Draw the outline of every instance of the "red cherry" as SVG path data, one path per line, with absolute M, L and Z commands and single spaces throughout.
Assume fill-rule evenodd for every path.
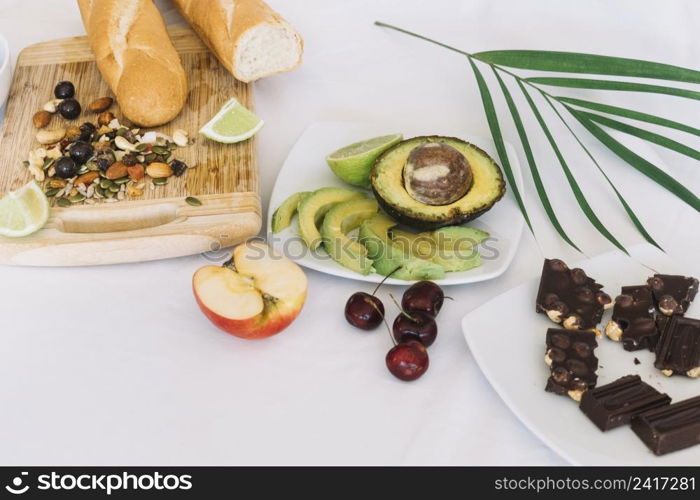
M 442 306 L 444 301 L 444 292 L 438 285 L 430 281 L 419 281 L 414 284 L 404 292 L 401 305 L 402 309 L 410 313 L 414 311 L 423 311 L 434 317 L 436 317 Z
M 373 295 L 368 294 L 364 292 L 356 292 L 348 300 L 345 307 L 345 317 L 350 324 L 358 328 L 366 330 L 371 330 L 376 328 L 382 323 L 384 316 L 384 306 L 380 299 Z
M 419 341 L 426 347 L 432 345 L 436 338 L 437 334 L 437 326 L 433 317 L 427 313 L 420 311 L 411 311 L 409 314 L 402 313 L 397 316 L 393 324 L 393 335 L 396 342 L 401 343 L 411 340 L 415 340 Z
M 387 353 L 386 360 L 387 367 L 394 376 L 404 381 L 412 381 L 417 379 L 423 375 L 427 370 L 429 366 L 429 359 L 427 350 L 423 344 L 415 340 L 411 340 L 396 345 Z

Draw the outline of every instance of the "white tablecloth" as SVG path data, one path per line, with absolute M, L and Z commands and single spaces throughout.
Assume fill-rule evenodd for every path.
M 283 334 L 266 341 L 246 342 L 218 332 L 198 311 L 190 290 L 191 274 L 207 262 L 201 255 L 150 263 L 78 269 L 0 268 L 0 464 L 560 464 L 565 463 L 524 428 L 493 391 L 472 358 L 459 328 L 463 314 L 538 273 L 543 255 L 575 260 L 582 257 L 560 243 L 547 223 L 528 178 L 527 203 L 534 218 L 539 244 L 527 233 L 509 271 L 492 282 L 448 289 L 452 298 L 439 317 L 440 338 L 431 350 L 431 368 L 421 380 L 407 385 L 389 376 L 383 362 L 391 342 L 386 332 L 362 333 L 345 324 L 342 307 L 349 294 L 371 286 L 309 272 L 309 298 L 301 317 Z M 267 123 L 259 137 L 263 197 L 266 202 L 286 153 L 306 126 L 317 120 L 347 120 L 466 127 L 482 135 L 488 131 L 473 77 L 464 58 L 372 24 L 378 18 L 472 51 L 518 48 L 582 51 L 654 60 L 700 68 L 700 2 L 692 0 L 502 1 L 478 0 L 273 0 L 269 1 L 301 30 L 306 44 L 304 65 L 294 72 L 255 83 L 257 112 Z M 700 247 L 699 215 L 589 140 L 589 145 L 656 238 L 678 259 L 697 258 Z M 83 33 L 76 4 L 67 0 L 0 0 L 0 30 L 9 40 L 14 57 L 26 44 Z M 564 224 L 588 256 L 611 248 L 583 218 L 547 145 L 528 113 L 524 113 L 544 175 Z M 592 205 L 627 246 L 641 241 L 607 187 L 563 130 L 553 127 Z M 592 93 L 599 99 L 656 113 L 698 126 L 700 103 L 663 96 Z M 696 161 L 631 141 L 626 142 L 660 163 L 695 192 L 700 191 L 700 170 Z M 507 139 L 518 141 L 499 100 Z M 180 21 L 168 2 L 162 2 L 168 22 Z M 506 338 L 519 332 L 500 331 L 494 318 L 493 334 Z M 683 138 L 697 148 L 699 141 Z

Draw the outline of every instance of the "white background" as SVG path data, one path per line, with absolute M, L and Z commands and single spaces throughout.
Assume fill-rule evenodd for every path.
M 207 261 L 199 256 L 142 264 L 78 269 L 0 268 L 0 464 L 560 464 L 565 463 L 524 428 L 491 389 L 472 359 L 458 326 L 463 315 L 489 299 L 538 273 L 543 255 L 575 260 L 582 257 L 558 242 L 536 201 L 528 175 L 528 200 L 540 244 L 526 234 L 511 269 L 490 283 L 449 288 L 452 298 L 439 317 L 440 337 L 431 350 L 431 369 L 421 380 L 407 385 L 388 375 L 383 358 L 391 343 L 386 332 L 362 333 L 347 326 L 343 317 L 343 303 L 353 291 L 371 289 L 368 285 L 309 272 L 309 298 L 301 317 L 284 333 L 267 341 L 245 342 L 219 332 L 198 312 L 190 290 L 191 273 Z M 347 120 L 462 128 L 484 135 L 486 124 L 471 71 L 463 57 L 371 24 L 378 18 L 471 51 L 524 48 L 579 51 L 640 58 L 700 69 L 700 1 L 598 1 L 276 0 L 269 2 L 298 27 L 306 41 L 305 63 L 295 72 L 256 82 L 256 111 L 267 122 L 258 139 L 265 205 L 286 153 L 306 126 L 317 120 Z M 696 258 L 700 249 L 699 215 L 587 139 L 601 163 L 662 245 L 678 260 Z M 26 44 L 84 33 L 75 3 L 68 0 L 0 0 L 0 30 L 9 40 L 14 58 Z M 563 223 L 588 256 L 611 248 L 582 217 L 555 161 L 528 113 L 524 113 L 537 157 Z M 591 204 L 626 246 L 641 241 L 599 175 L 559 127 L 553 128 Z M 698 126 L 700 103 L 671 97 L 576 91 L 566 93 L 644 110 Z M 696 193 L 700 190 L 700 171 L 696 161 L 629 140 L 627 144 L 665 168 Z M 507 139 L 518 140 L 498 99 Z M 169 22 L 180 21 L 168 2 L 159 2 Z M 502 331 L 494 317 L 493 333 L 506 339 L 518 331 Z M 697 138 L 667 133 L 698 148 Z

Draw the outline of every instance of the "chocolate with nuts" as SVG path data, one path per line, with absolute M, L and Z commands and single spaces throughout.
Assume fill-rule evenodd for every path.
M 672 401 L 669 396 L 661 393 L 646 383 L 637 375 L 627 375 L 613 382 L 587 391 L 583 394 L 580 405 L 581 411 L 603 432 L 629 423 L 635 416 L 652 409 L 668 405 Z
M 605 333 L 611 340 L 621 341 L 625 350 L 632 351 L 643 349 L 654 350 L 659 334 L 654 317 L 654 308 L 651 290 L 647 285 L 622 287 L 622 293 L 615 300 L 612 319 L 605 328 Z
M 666 375 L 681 374 L 693 378 L 700 378 L 700 320 L 675 315 L 666 321 L 656 348 L 656 358 L 654 366 Z
M 547 332 L 546 339 L 547 350 L 545 356 L 545 361 L 551 371 L 545 390 L 559 394 L 567 394 L 574 400 L 579 401 L 584 392 L 596 386 L 597 376 L 598 360 L 594 354 L 594 350 L 598 346 L 595 334 L 589 331 L 578 331 L 554 328 L 550 328 Z
M 654 454 L 662 455 L 700 444 L 700 396 L 645 412 L 632 420 L 632 429 Z
M 667 275 L 657 274 L 648 279 L 648 283 L 652 290 L 655 304 L 659 312 L 668 316 L 675 314 L 684 314 L 695 297 L 698 291 L 698 279 L 692 277 L 688 277 L 677 275 Z
M 612 305 L 612 298 L 602 291 L 603 286 L 597 283 L 580 268 L 571 269 L 562 261 L 558 259 L 545 259 L 536 304 L 536 312 L 545 314 L 553 321 L 561 324 L 567 329 L 595 329 L 601 320 L 604 309 Z

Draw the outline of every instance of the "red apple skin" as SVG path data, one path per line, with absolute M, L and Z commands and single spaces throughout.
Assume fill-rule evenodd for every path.
M 271 314 L 266 314 L 266 310 L 255 316 L 241 320 L 237 320 L 223 317 L 207 308 L 200 299 L 196 291 L 193 279 L 193 291 L 198 305 L 206 317 L 216 326 L 223 331 L 240 338 L 252 340 L 266 338 L 281 332 L 285 329 L 294 321 L 301 311 L 306 296 L 304 296 L 297 307 L 289 311 L 283 312 L 276 311 L 276 317 L 273 318 Z

